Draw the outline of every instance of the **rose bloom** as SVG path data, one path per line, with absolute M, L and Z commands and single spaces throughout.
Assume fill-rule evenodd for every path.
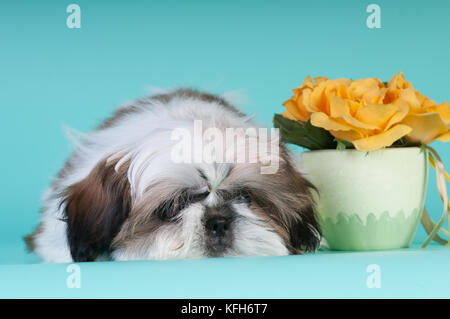
M 356 149 L 363 151 L 370 151 L 389 146 L 399 139 L 406 136 L 409 141 L 427 143 L 437 139 L 445 142 L 450 141 L 450 103 L 445 102 L 438 105 L 414 89 L 411 83 L 404 79 L 403 73 L 398 73 L 386 85 L 377 78 L 362 79 L 354 81 L 347 79 L 339 79 L 333 80 L 323 77 L 312 78 L 307 76 L 302 85 L 293 91 L 294 95 L 283 104 L 287 109 L 282 115 L 287 118 L 303 122 L 310 120 L 312 125 L 326 129 L 337 139 L 352 142 Z

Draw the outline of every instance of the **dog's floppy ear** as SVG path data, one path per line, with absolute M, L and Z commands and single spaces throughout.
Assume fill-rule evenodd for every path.
M 93 261 L 100 255 L 109 252 L 111 242 L 120 229 L 122 224 L 128 216 L 131 206 L 130 186 L 128 181 L 126 172 L 128 168 L 128 163 L 122 164 L 117 170 L 115 169 L 116 161 L 107 162 L 105 159 L 99 163 L 90 173 L 86 178 L 66 189 L 64 199 L 62 203 L 65 207 L 65 219 L 67 223 L 67 238 L 73 260 L 77 262 L 86 261 Z
M 289 239 L 290 243 L 290 249 L 292 253 L 297 254 L 303 252 L 310 252 L 314 251 L 319 247 L 322 234 L 320 226 L 316 218 L 314 210 L 314 202 L 311 195 L 311 191 L 317 191 L 317 189 L 297 171 L 289 164 L 288 164 L 286 176 L 289 176 L 288 184 L 290 185 L 293 193 L 292 195 L 298 197 L 298 199 L 293 201 L 291 209 L 298 216 L 294 216 L 288 226 Z
M 293 221 L 289 228 L 290 244 L 290 249 L 292 253 L 297 254 L 303 252 L 312 252 L 318 249 L 319 247 L 322 234 L 320 226 L 316 219 L 312 203 L 305 206 L 298 211 L 298 214 L 302 217 Z
M 263 181 L 245 190 L 250 196 L 251 202 L 255 204 L 255 207 L 261 209 L 269 218 L 268 220 L 274 231 L 278 233 L 283 240 L 287 248 L 291 254 L 297 254 L 314 251 L 319 247 L 322 234 L 320 226 L 316 218 L 314 210 L 314 203 L 311 193 L 317 189 L 295 169 L 290 161 L 290 158 L 286 156 L 280 164 L 279 168 L 276 174 L 271 174 L 263 175 Z

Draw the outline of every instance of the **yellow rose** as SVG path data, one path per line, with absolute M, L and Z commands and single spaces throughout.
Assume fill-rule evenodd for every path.
M 438 105 L 432 100 L 415 90 L 411 83 L 405 81 L 403 73 L 397 73 L 388 84 L 388 89 L 396 99 L 403 101 L 409 105 L 410 109 L 408 114 L 402 122 L 412 128 L 412 131 L 407 138 L 412 141 L 425 143 L 429 143 L 436 139 L 446 142 L 450 141 L 450 103 L 444 102 Z
M 435 139 L 446 141 L 450 140 L 449 128 L 450 124 L 450 103 L 443 103 L 439 105 L 414 89 L 410 82 L 405 81 L 403 74 L 398 72 L 386 85 L 377 78 L 362 79 L 354 81 L 347 79 L 332 80 L 322 77 L 313 79 L 306 77 L 302 85 L 293 91 L 294 95 L 287 101 L 282 104 L 286 107 L 286 112 L 282 113 L 284 117 L 302 122 L 310 121 L 312 125 L 326 129 L 336 138 L 347 141 L 352 142 L 356 149 L 363 151 L 370 151 L 389 146 L 399 139 L 406 136 L 410 141 L 428 143 Z

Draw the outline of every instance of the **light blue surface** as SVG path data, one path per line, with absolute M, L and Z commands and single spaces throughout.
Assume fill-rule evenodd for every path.
M 269 126 L 273 113 L 283 111 L 281 103 L 291 95 L 290 90 L 300 84 L 306 75 L 356 78 L 376 76 L 386 80 L 399 70 L 423 93 L 440 102 L 449 100 L 450 1 L 375 1 L 381 8 L 382 29 L 370 30 L 365 26 L 367 1 L 166 1 L 0 1 L 0 100 L 1 114 L 0 137 L 2 174 L 0 180 L 0 296 L 117 297 L 333 297 L 449 296 L 449 250 L 441 247 L 419 250 L 367 253 L 337 253 L 277 258 L 265 258 L 88 264 L 82 266 L 84 277 L 82 290 L 65 289 L 65 265 L 35 265 L 36 257 L 25 253 L 21 237 L 37 225 L 40 196 L 69 154 L 71 149 L 62 132 L 62 124 L 81 130 L 92 129 L 119 104 L 147 94 L 148 86 L 161 87 L 191 86 L 219 93 L 242 88 L 250 102 L 241 108 Z M 380 263 L 384 283 L 381 289 L 367 289 L 365 266 L 371 263 Z M 66 7 L 70 2 L 79 4 L 82 11 L 82 28 L 77 30 L 66 28 Z M 431 172 L 426 204 L 435 221 L 442 209 Z M 450 168 L 450 146 L 439 142 L 433 144 L 443 159 L 446 167 Z M 420 227 L 415 242 L 421 242 L 426 234 Z
M 167 261 L 80 263 L 80 288 L 67 288 L 66 281 L 69 275 L 66 264 L 0 266 L 0 297 L 81 298 L 437 298 L 450 297 L 450 277 L 448 273 L 450 262 L 448 249 L 440 247 L 431 247 L 427 250 L 413 249 L 379 252 L 355 253 L 321 253 L 313 255 L 276 257 L 232 258 Z M 366 268 L 373 263 L 380 267 L 380 288 L 368 288 L 366 282 L 369 275 Z

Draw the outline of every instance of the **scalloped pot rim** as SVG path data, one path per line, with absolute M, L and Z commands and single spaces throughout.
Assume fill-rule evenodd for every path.
M 338 152 L 341 153 L 360 153 L 364 155 L 366 155 L 366 153 L 373 154 L 371 153 L 382 152 L 387 152 L 400 151 L 413 150 L 415 149 L 420 150 L 421 148 L 416 146 L 413 146 L 409 147 L 403 147 L 385 148 L 373 151 L 365 152 L 367 151 L 361 151 L 354 149 L 346 149 L 342 150 L 334 149 L 312 150 L 304 151 L 300 154 L 308 154 L 327 153 L 325 152 L 334 153 Z

